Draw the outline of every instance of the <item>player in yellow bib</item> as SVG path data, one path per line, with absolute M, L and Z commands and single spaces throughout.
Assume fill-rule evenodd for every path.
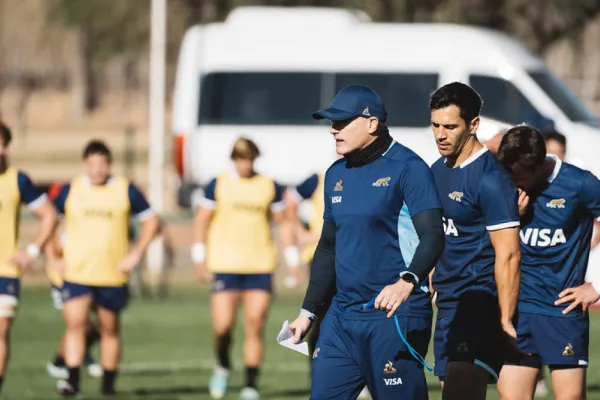
M 67 240 L 64 246 L 64 265 L 62 293 L 64 318 L 66 323 L 65 346 L 65 359 L 69 374 L 68 382 L 59 381 L 58 392 L 65 397 L 78 395 L 80 388 L 80 367 L 84 360 L 86 335 L 91 306 L 96 308 L 100 331 L 100 356 L 103 369 L 102 390 L 103 395 L 114 395 L 116 374 L 121 351 L 120 334 L 120 314 L 128 304 L 128 276 L 142 258 L 149 244 L 158 232 L 159 220 L 141 192 L 126 178 L 111 175 L 111 152 L 102 141 L 91 141 L 85 148 L 83 154 L 85 174 L 76 178 L 62 188 L 55 201 L 55 206 L 64 217 Z M 129 217 L 133 212 L 141 222 L 141 231 L 138 243 L 129 248 Z
M 51 236 L 57 223 L 57 215 L 46 195 L 39 192 L 26 174 L 10 166 L 8 162 L 7 153 L 12 137 L 10 129 L 0 122 L 0 388 L 1 388 L 8 360 L 10 331 L 19 301 L 20 287 L 20 278 L 23 272 L 40 253 L 41 249 Z M 27 204 L 28 208 L 42 221 L 37 235 L 33 242 L 27 246 L 25 251 L 18 251 L 18 240 L 20 209 L 22 203 Z
M 102 376 L 103 372 L 102 368 L 91 355 L 91 347 L 99 340 L 99 331 L 95 323 L 90 319 L 86 336 L 86 349 L 85 362 L 89 375 L 96 377 Z M 63 304 L 61 289 L 63 284 L 62 271 L 57 270 L 48 259 L 46 265 L 46 272 L 51 284 L 51 296 L 54 308 L 62 312 Z M 64 334 L 60 339 L 59 345 L 54 360 L 46 364 L 46 371 L 48 376 L 55 379 L 68 379 L 68 371 L 65 363 L 64 354 Z M 63 246 L 66 241 L 66 233 L 61 235 L 56 234 L 49 240 L 53 241 L 52 252 L 58 252 L 62 258 Z M 60 192 L 62 185 L 58 183 L 54 183 L 49 189 L 48 194 L 50 200 L 54 201 Z M 57 254 L 48 254 L 49 258 L 53 258 Z
M 218 361 L 209 385 L 211 398 L 221 398 L 225 395 L 231 365 L 229 353 L 232 331 L 240 302 L 244 307 L 244 361 L 246 369 L 246 381 L 240 395 L 241 400 L 258 399 L 257 378 L 263 353 L 263 330 L 271 300 L 273 271 L 277 268 L 276 250 L 270 227 L 270 215 L 278 225 L 284 244 L 289 243 L 289 225 L 284 217 L 283 187 L 267 177 L 255 172 L 254 161 L 259 155 L 259 149 L 250 139 L 240 138 L 235 142 L 231 156 L 235 166 L 235 171 L 222 174 L 208 184 L 196 210 L 192 259 L 196 264 L 198 277 L 206 282 L 213 273 L 211 302 L 214 339 Z M 290 259 L 287 248 L 289 266 L 299 264 L 299 253 Z

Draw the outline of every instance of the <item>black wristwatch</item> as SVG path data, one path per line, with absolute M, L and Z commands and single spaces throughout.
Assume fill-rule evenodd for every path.
M 404 273 L 401 277 L 402 280 L 409 282 L 413 284 L 415 288 L 417 287 L 419 283 L 417 279 L 414 274 L 410 273 Z

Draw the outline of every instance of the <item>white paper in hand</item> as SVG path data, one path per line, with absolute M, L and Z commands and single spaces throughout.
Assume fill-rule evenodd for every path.
M 294 334 L 290 328 L 289 321 L 284 321 L 282 328 L 277 337 L 277 342 L 281 345 L 288 348 L 301 353 L 307 356 L 309 355 L 309 351 L 307 343 L 301 340 L 298 344 L 294 344 L 293 341 Z

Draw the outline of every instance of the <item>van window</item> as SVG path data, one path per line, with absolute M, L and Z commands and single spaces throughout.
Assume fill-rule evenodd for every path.
M 321 73 L 235 72 L 220 72 L 206 75 L 202 78 L 200 88 L 200 99 L 199 124 L 260 125 L 301 125 L 318 124 L 311 117 L 312 113 L 320 107 Z
M 564 113 L 571 121 L 585 123 L 592 126 L 600 126 L 600 123 L 594 115 L 566 85 L 553 74 L 546 70 L 528 71 L 529 75 L 537 84 Z
M 517 88 L 509 81 L 495 77 L 480 75 L 470 75 L 470 84 L 481 96 L 483 100 L 483 104 L 481 112 L 482 116 L 494 119 L 503 122 L 515 125 L 525 122 L 538 121 L 541 115 Z
M 438 88 L 438 74 L 411 74 L 345 73 L 337 73 L 336 78 L 336 91 L 347 85 L 354 84 L 366 85 L 379 93 L 385 103 L 388 114 L 387 125 L 391 127 L 426 127 L 430 125 L 430 112 L 428 106 L 430 94 Z

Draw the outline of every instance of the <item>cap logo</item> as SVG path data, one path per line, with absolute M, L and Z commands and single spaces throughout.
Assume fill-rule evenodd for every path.
M 370 116 L 370 112 L 368 107 L 365 107 L 365 108 L 362 113 L 362 115 L 369 116 Z

